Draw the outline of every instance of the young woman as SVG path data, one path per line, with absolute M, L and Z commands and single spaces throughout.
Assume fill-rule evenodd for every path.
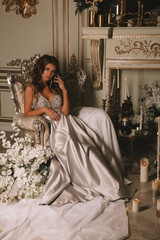
M 73 116 L 70 113 L 69 101 L 67 92 L 64 83 L 59 75 L 59 65 L 56 58 L 48 55 L 44 55 L 38 59 L 33 69 L 32 84 L 26 87 L 25 92 L 25 116 L 41 115 L 47 119 L 50 126 L 50 145 L 55 154 L 55 158 L 51 160 L 50 173 L 46 186 L 45 193 L 42 199 L 42 204 L 47 204 L 62 205 L 69 202 L 80 201 L 84 202 L 93 199 L 95 196 L 100 195 L 107 197 L 110 201 L 114 201 L 118 199 L 131 197 L 126 185 L 124 183 L 122 166 L 119 166 L 121 162 L 117 160 L 116 149 L 114 152 L 113 148 L 106 144 L 104 140 L 101 136 L 100 131 L 96 131 L 96 127 L 91 127 L 97 117 L 94 113 L 94 108 L 85 108 L 79 111 L 79 117 Z M 111 141 L 116 141 L 115 133 L 108 117 L 107 116 L 107 121 L 109 121 L 111 128 L 108 138 L 111 138 Z M 86 116 L 91 116 L 90 125 L 86 124 L 87 120 Z M 88 110 L 88 115 L 83 113 Z M 101 124 L 101 128 L 106 127 Z

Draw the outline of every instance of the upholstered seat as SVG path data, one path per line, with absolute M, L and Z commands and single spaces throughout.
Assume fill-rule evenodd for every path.
M 46 146 L 48 145 L 49 135 L 49 127 L 47 121 L 43 117 L 39 116 L 26 117 L 24 114 L 24 91 L 26 84 L 31 83 L 31 72 L 33 68 L 35 62 L 40 55 L 36 55 L 30 59 L 22 62 L 21 71 L 21 75 L 16 75 L 9 72 L 7 75 L 7 79 L 8 83 L 11 93 L 11 98 L 13 99 L 15 108 L 15 114 L 13 118 L 13 123 L 21 130 L 21 134 L 25 135 L 26 133 L 30 133 L 33 138 L 34 144 L 40 144 Z M 68 91 L 69 99 L 71 107 L 72 108 L 77 105 L 81 105 L 82 99 L 82 95 L 85 90 L 84 88 L 86 80 L 86 75 L 83 69 L 78 68 L 74 70 L 67 72 L 62 75 L 62 79 L 63 79 L 65 84 Z

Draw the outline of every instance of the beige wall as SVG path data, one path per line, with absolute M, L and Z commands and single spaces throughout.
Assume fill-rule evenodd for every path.
M 21 60 L 28 59 L 35 54 L 52 54 L 58 58 L 60 63 L 61 72 L 68 70 L 71 56 L 75 53 L 79 66 L 86 70 L 88 82 L 87 88 L 87 92 L 84 97 L 85 101 L 84 100 L 85 105 L 90 106 L 102 107 L 102 99 L 106 97 L 108 93 L 110 72 L 109 71 L 109 65 L 104 68 L 106 73 L 106 81 L 102 90 L 95 90 L 91 89 L 91 80 L 92 78 L 90 62 L 90 44 L 89 39 L 82 38 L 82 28 L 87 26 L 88 19 L 88 10 L 83 11 L 83 13 L 75 16 L 75 3 L 71 0 L 39 0 L 39 4 L 37 6 L 37 14 L 28 19 L 24 19 L 21 15 L 16 15 L 14 11 L 7 13 L 5 11 L 5 7 L 0 3 L 0 130 L 9 127 L 14 113 L 14 108 L 12 100 L 11 100 L 6 78 L 6 73 L 9 71 L 20 71 L 20 65 L 9 66 L 6 64 L 14 60 L 19 59 Z M 122 35 L 128 34 L 128 29 L 132 32 L 134 28 L 130 28 L 123 30 L 123 28 L 116 28 L 116 31 L 123 31 Z M 109 44 L 111 39 L 107 39 L 109 51 L 115 48 Z M 137 73 L 132 74 L 132 79 L 137 77 Z M 108 65 L 108 51 L 105 57 Z M 122 78 L 128 73 L 122 72 Z M 154 78 L 152 72 L 152 79 L 157 79 L 157 74 Z M 99 32 L 102 28 L 95 28 Z M 112 51 L 111 58 L 114 57 Z M 115 63 L 115 68 L 117 65 L 117 60 Z M 137 29 L 141 32 L 141 28 Z M 132 84 L 130 84 L 130 88 L 132 88 Z M 105 33 L 107 31 L 105 27 Z M 158 33 L 156 28 L 156 34 Z M 120 56 L 121 61 L 122 56 Z
M 85 68 L 84 64 L 85 42 L 81 37 L 81 28 L 87 24 L 87 12 L 75 16 L 75 3 L 71 0 L 39 0 L 39 4 L 37 6 L 37 14 L 27 19 L 23 18 L 21 15 L 17 15 L 14 11 L 7 13 L 4 5 L 0 4 L 0 70 L 0 130 L 4 129 L 5 126 L 9 127 L 14 113 L 14 108 L 12 100 L 11 100 L 6 78 L 6 73 L 9 71 L 20 71 L 20 65 L 8 66 L 7 64 L 14 60 L 18 59 L 21 61 L 25 59 L 28 59 L 36 54 L 50 54 L 56 56 L 59 60 L 62 73 L 68 69 L 69 62 L 72 55 L 75 53 L 79 66 Z
M 8 62 L 17 58 L 23 59 L 27 59 L 37 53 L 41 54 L 46 53 L 53 54 L 53 39 L 52 16 L 52 0 L 40 0 L 37 6 L 37 14 L 32 16 L 31 18 L 25 19 L 20 15 L 16 15 L 14 11 L 7 13 L 5 9 L 4 5 L 0 4 L 0 29 L 1 33 L 0 42 L 0 67 L 5 67 Z

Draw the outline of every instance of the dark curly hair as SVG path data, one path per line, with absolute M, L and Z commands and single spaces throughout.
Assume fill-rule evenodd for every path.
M 39 91 L 41 93 L 45 87 L 42 81 L 42 79 L 41 75 L 44 71 L 47 64 L 54 64 L 52 65 L 56 66 L 56 70 L 55 74 L 59 74 L 60 69 L 59 67 L 59 63 L 57 59 L 53 56 L 51 56 L 46 54 L 37 59 L 36 64 L 35 64 L 31 75 L 32 77 L 32 83 L 34 87 L 36 95 Z M 52 87 L 56 92 L 60 94 L 61 92 L 59 87 L 58 84 L 56 85 L 52 85 Z M 49 87 L 49 82 L 48 85 Z

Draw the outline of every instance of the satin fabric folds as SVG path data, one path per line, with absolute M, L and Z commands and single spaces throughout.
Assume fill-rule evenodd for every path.
M 76 202 L 84 202 L 90 200 L 99 195 L 106 197 L 111 201 L 114 201 L 118 199 L 131 197 L 132 194 L 124 183 L 123 174 L 123 165 L 121 160 L 117 141 L 114 130 L 109 118 L 105 119 L 108 123 L 108 131 L 101 135 L 99 129 L 95 130 L 89 126 L 89 122 L 86 117 L 86 111 L 90 112 L 91 122 L 96 128 L 96 123 L 92 119 L 98 119 L 102 113 L 100 109 L 98 111 L 100 115 L 96 117 L 96 108 L 83 108 L 78 110 L 74 114 L 78 116 L 67 115 L 69 116 L 61 114 L 59 121 L 49 121 L 51 130 L 50 137 L 50 145 L 55 154 L 55 158 L 51 160 L 50 173 L 46 186 L 45 193 L 41 202 L 43 204 L 50 204 L 60 206 L 67 203 Z M 107 141 L 104 140 L 108 138 L 111 139 Z M 102 124 L 99 128 L 103 129 Z M 113 150 L 116 146 L 117 150 Z M 105 133 L 107 137 L 104 137 Z M 104 129 L 106 129 L 105 125 Z M 114 145 L 115 140 L 115 146 Z

